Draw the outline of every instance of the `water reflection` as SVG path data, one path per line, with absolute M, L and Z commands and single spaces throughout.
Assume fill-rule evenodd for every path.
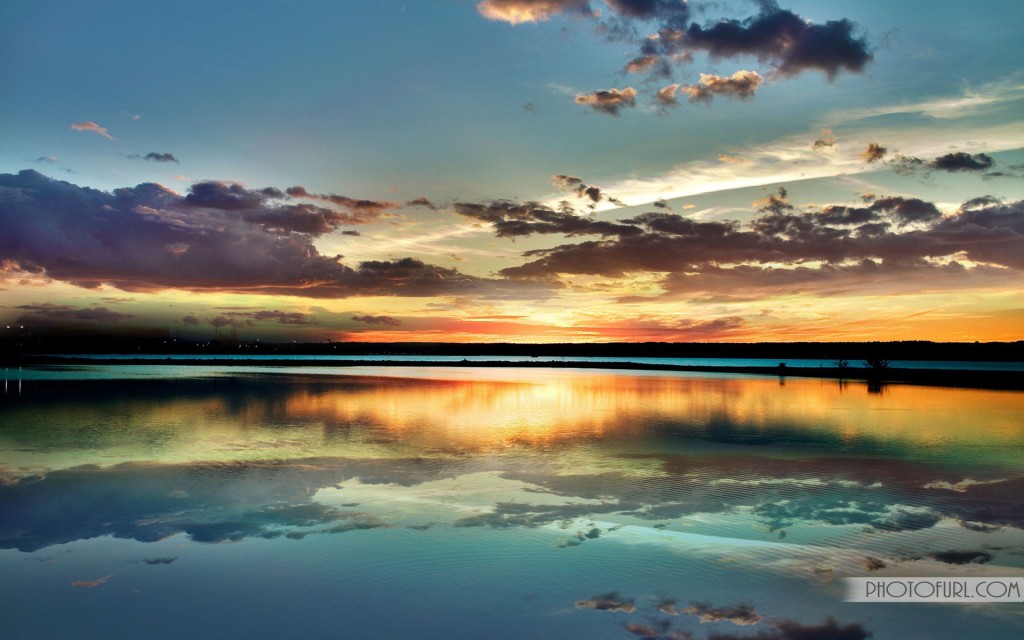
M 702 575 L 715 576 L 724 564 L 743 568 L 743 578 L 721 579 L 733 593 L 752 587 L 761 609 L 780 579 L 810 600 L 837 576 L 876 573 L 940 575 L 961 566 L 997 574 L 1024 568 L 1024 460 L 1024 393 L 889 385 L 884 394 L 869 394 L 862 383 L 793 379 L 694 376 L 525 370 L 419 371 L 415 377 L 268 374 L 124 381 L 32 382 L 21 397 L 0 404 L 0 548 L 30 553 L 106 540 L 158 546 L 137 563 L 181 569 L 192 545 L 262 540 L 295 561 L 349 544 L 366 545 L 367 560 L 428 553 L 420 535 L 438 547 L 458 541 L 460 553 L 493 543 L 496 558 L 507 552 L 505 532 L 517 531 L 528 561 L 541 563 L 554 576 L 581 570 L 567 553 L 594 553 L 608 563 L 611 544 L 632 561 L 629 572 L 670 583 L 675 577 L 661 573 L 670 556 Z M 649 617 L 693 610 L 696 617 L 733 610 L 722 606 L 659 607 L 652 587 L 643 619 L 629 621 L 636 631 L 661 629 Z M 616 600 L 607 587 L 562 598 L 562 606 L 592 610 L 634 613 L 602 606 Z M 105 564 L 77 581 L 96 582 L 97 593 L 119 579 Z M 376 564 L 371 579 L 399 580 L 402 570 Z M 489 588 L 467 577 L 466 592 Z M 0 557 L 0 566 L 34 575 Z M 439 575 L 424 569 L 424 586 Z

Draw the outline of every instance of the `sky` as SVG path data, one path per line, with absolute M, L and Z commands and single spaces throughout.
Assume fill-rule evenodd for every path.
M 608 342 L 613 341 L 1006 341 L 1024 339 L 1024 19 L 1015 3 L 768 1 L 591 0 L 250 1 L 139 3 L 7 0 L 0 13 L 0 331 L 11 334 L 120 334 L 274 341 Z

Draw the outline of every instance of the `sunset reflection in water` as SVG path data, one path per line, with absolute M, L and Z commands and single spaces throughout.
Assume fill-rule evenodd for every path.
M 908 628 L 1002 629 L 992 618 L 951 607 L 927 616 L 839 603 L 838 578 L 849 575 L 1013 575 L 1024 571 L 1024 516 L 1018 500 L 1024 488 L 1024 393 L 895 385 L 871 393 L 863 383 L 797 378 L 649 374 L 560 369 L 395 368 L 305 371 L 270 369 L 136 380 L 28 380 L 21 395 L 4 397 L 0 412 L 0 569 L 15 577 L 0 595 L 16 599 L 13 584 L 26 583 L 45 597 L 5 613 L 21 629 L 33 629 L 29 612 L 51 602 L 74 608 L 76 591 L 96 592 L 99 604 L 82 617 L 115 616 L 121 597 L 139 598 L 149 615 L 160 615 L 160 604 L 137 593 L 161 592 L 184 598 L 207 583 L 221 581 L 245 610 L 272 608 L 271 599 L 304 594 L 309 606 L 294 605 L 320 633 L 343 619 L 357 637 L 415 632 L 393 590 L 423 603 L 441 597 L 438 627 L 451 635 L 472 602 L 507 612 L 504 637 L 621 636 L 623 625 L 658 625 L 700 638 L 729 631 L 728 620 L 713 627 L 664 605 L 665 599 L 751 605 L 766 616 L 821 622 L 827 613 L 905 638 Z M 621 592 L 621 610 L 603 616 L 585 603 L 619 602 L 610 593 Z M 222 580 L 257 568 L 277 582 Z M 196 632 L 182 621 L 169 626 L 163 636 Z M 331 606 L 340 598 L 358 603 L 358 615 Z M 257 616 L 253 629 L 267 630 L 277 623 Z M 518 605 L 501 600 L 511 589 Z M 194 601 L 192 611 L 213 613 Z

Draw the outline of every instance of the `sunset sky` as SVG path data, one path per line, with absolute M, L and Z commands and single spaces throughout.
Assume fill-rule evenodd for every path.
M 233 333 L 242 340 L 523 342 L 889 340 L 1024 340 L 1024 20 L 1017 2 L 830 1 L 526 0 L 439 0 L 144 2 L 7 0 L 0 8 L 0 331 L 145 334 L 206 339 Z

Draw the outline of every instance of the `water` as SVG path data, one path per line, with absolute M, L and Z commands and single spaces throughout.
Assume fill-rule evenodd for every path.
M 59 357 L 88 359 L 172 361 L 177 360 L 229 360 L 248 361 L 287 360 L 337 362 L 356 361 L 426 362 L 446 363 L 457 362 L 485 362 L 490 361 L 543 363 L 548 362 L 571 363 L 626 363 L 699 367 L 775 367 L 784 362 L 791 367 L 828 368 L 836 367 L 835 360 L 823 359 L 695 358 L 615 357 L 585 356 L 515 356 L 509 355 L 493 356 L 481 355 L 457 356 L 435 355 L 306 355 L 250 354 L 238 355 L 198 354 L 58 354 Z M 896 368 L 986 371 L 1024 371 L 1024 362 L 894 360 L 889 365 Z M 851 368 L 865 368 L 864 362 L 855 360 L 848 363 Z
M 842 576 L 1024 576 L 1024 457 L 1024 393 L 891 385 L 872 393 L 861 383 L 751 376 L 453 367 L 267 368 L 152 366 L 95 365 L 24 371 L 20 394 L 10 388 L 0 401 L 0 633 L 4 638 L 135 637 L 555 638 L 738 637 L 849 637 L 902 638 L 1020 637 L 1024 630 L 1020 605 L 860 604 L 842 602 Z M 972 552 L 975 561 L 961 566 L 940 560 L 947 551 Z

